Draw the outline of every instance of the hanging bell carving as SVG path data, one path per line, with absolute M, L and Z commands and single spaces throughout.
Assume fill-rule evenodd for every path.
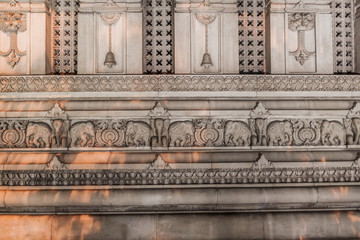
M 213 66 L 213 65 L 210 54 L 206 52 L 203 56 L 202 62 L 201 63 L 201 67 L 205 67 L 203 68 L 207 69 Z
M 113 65 L 116 65 L 115 57 L 113 53 L 110 50 L 106 55 L 105 59 L 104 64 L 105 65 L 109 68 L 112 68 Z

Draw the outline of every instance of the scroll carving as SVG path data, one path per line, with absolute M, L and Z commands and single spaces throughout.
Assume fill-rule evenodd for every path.
M 124 120 L 101 120 L 97 121 L 94 121 L 95 129 L 95 135 L 96 141 L 95 146 L 100 147 L 121 147 L 125 145 L 125 135 L 126 121 Z
M 197 120 L 194 120 L 195 131 L 194 136 L 195 134 L 195 145 L 198 146 L 209 146 L 207 147 L 219 146 L 224 145 L 224 129 L 225 121 L 223 120 L 200 119 L 195 119 Z
M 28 123 L 29 122 L 25 120 L 23 121 L 8 120 L 4 121 L 0 121 L 0 147 L 7 148 L 19 148 L 24 147 L 26 146 L 25 142 L 26 136 L 26 128 Z
M 320 129 L 321 125 L 321 120 L 295 120 L 291 121 L 294 128 L 294 144 L 297 145 L 303 145 L 308 146 L 312 145 L 312 146 L 321 144 L 320 143 L 321 137 Z

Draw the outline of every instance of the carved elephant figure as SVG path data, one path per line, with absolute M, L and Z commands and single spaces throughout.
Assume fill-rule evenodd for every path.
M 26 143 L 28 147 L 44 147 L 48 148 L 51 147 L 51 143 L 53 140 L 54 136 L 50 127 L 48 124 L 40 122 L 31 122 L 27 125 L 26 132 Z
M 151 131 L 150 127 L 147 123 L 143 122 L 135 122 L 131 121 L 127 123 L 125 135 L 125 139 L 127 146 L 132 147 L 139 147 L 150 146 L 150 143 Z
M 78 122 L 72 125 L 69 131 L 69 135 L 70 147 L 78 147 L 76 146 L 85 147 L 93 147 L 95 142 L 95 130 L 94 125 L 92 122 L 88 121 L 89 122 Z
M 287 120 L 283 120 L 285 121 L 274 121 L 270 123 L 267 127 L 267 133 L 268 145 L 271 146 L 287 146 L 292 144 L 293 136 L 292 134 L 293 130 L 291 122 Z
M 67 120 L 56 119 L 51 121 L 53 129 L 53 135 L 55 136 L 56 146 L 59 147 L 66 147 L 67 145 L 68 130 L 69 126 L 69 121 Z
M 353 144 L 357 144 L 359 143 L 360 133 L 360 118 L 353 118 L 351 122 L 351 129 L 354 135 Z
M 250 144 L 251 135 L 251 131 L 248 125 L 245 123 L 241 121 L 227 121 L 225 125 L 225 145 L 228 146 L 249 146 Z
M 195 128 L 193 123 L 189 121 L 177 121 L 179 122 L 174 122 L 170 125 L 169 130 L 170 147 L 176 147 L 193 146 L 195 140 L 194 136 Z
M 336 121 L 329 121 L 325 120 L 322 122 L 321 129 L 321 140 L 323 145 L 345 145 L 346 143 L 346 131 L 344 127 L 340 122 Z

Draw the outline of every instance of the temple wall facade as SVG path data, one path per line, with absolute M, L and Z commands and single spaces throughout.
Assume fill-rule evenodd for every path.
M 158 0 L 96 1 L 92 0 L 0 1 L 0 219 L 1 239 L 352 239 L 359 239 L 360 123 L 360 24 L 358 0 L 285 1 L 261 0 L 216 1 Z

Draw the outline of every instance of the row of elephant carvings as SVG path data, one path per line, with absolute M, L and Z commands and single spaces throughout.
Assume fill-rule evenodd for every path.
M 64 111 L 55 106 L 47 120 L 40 121 L 7 119 L 0 120 L 0 148 L 50 148 L 83 147 L 207 147 L 275 146 L 292 146 L 351 145 L 359 143 L 360 131 L 360 117 L 348 115 L 345 119 L 332 120 L 320 119 L 268 119 L 268 112 L 260 105 L 250 114 L 250 118 L 237 120 L 231 119 L 198 119 L 180 120 L 169 118 L 170 114 L 158 104 L 150 113 L 146 119 L 139 120 L 125 119 L 113 119 L 91 120 L 82 121 L 69 119 Z

